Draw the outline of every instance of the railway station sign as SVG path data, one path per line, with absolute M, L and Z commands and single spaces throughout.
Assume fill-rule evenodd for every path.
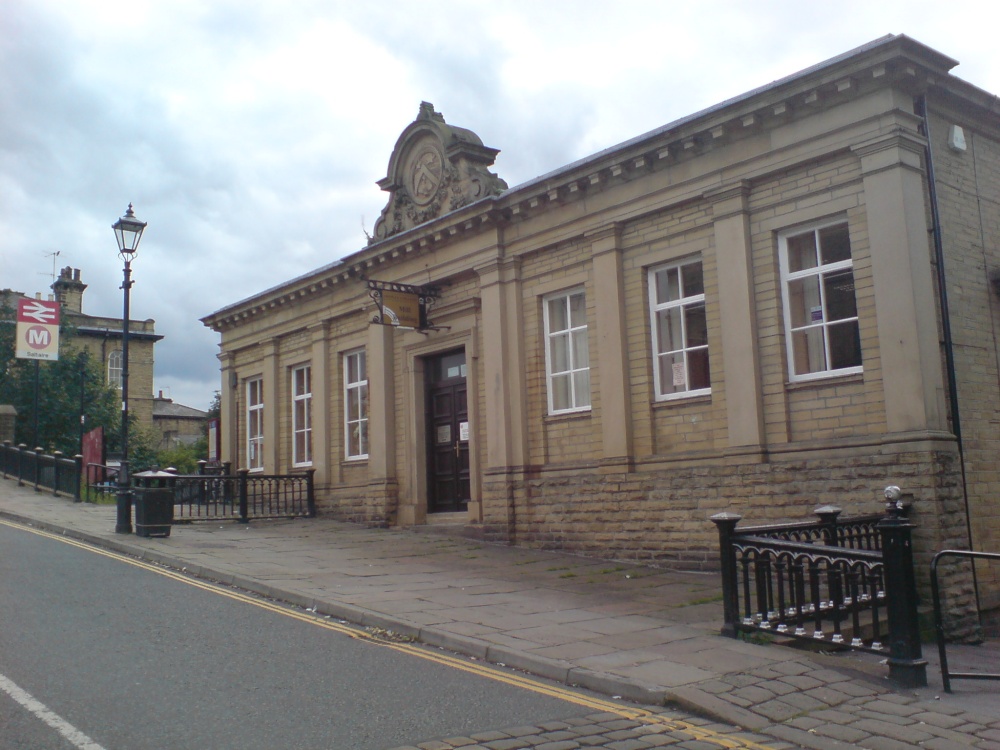
M 59 359 L 59 333 L 60 303 L 56 301 L 45 301 L 36 299 L 22 298 L 18 300 L 15 357 L 23 359 L 46 360 L 54 361 Z

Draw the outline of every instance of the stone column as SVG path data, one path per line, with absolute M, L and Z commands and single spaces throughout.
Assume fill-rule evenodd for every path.
M 369 394 L 369 481 L 382 482 L 396 477 L 395 447 L 395 395 L 393 342 L 394 328 L 372 323 L 369 327 L 368 346 L 366 351 Z
M 218 357 L 221 364 L 220 415 L 220 461 L 225 462 L 230 462 L 234 469 L 240 465 L 238 431 L 241 420 L 238 413 L 239 403 L 238 393 L 239 385 L 239 376 L 235 367 L 235 356 L 230 353 L 220 353 Z
M 893 133 L 853 147 L 861 162 L 868 228 L 887 426 L 889 432 L 947 430 L 935 290 L 932 273 L 929 232 L 930 221 L 925 208 L 925 177 L 922 166 L 924 145 L 914 133 Z
M 713 391 L 720 382 L 724 384 L 730 449 L 759 449 L 764 442 L 762 389 L 759 366 L 748 206 L 749 185 L 745 182 L 709 194 L 706 198 L 712 201 L 719 305 L 722 371 L 713 378 Z M 713 357 L 713 366 L 720 360 Z
M 330 375 L 329 368 L 329 338 L 330 324 L 328 320 L 309 327 L 312 342 L 311 349 L 311 389 L 312 460 L 315 471 L 314 480 L 316 487 L 327 487 L 331 481 L 330 471 L 331 451 L 330 431 L 331 419 Z
M 619 225 L 611 225 L 588 236 L 591 246 L 595 300 L 597 345 L 596 360 L 600 373 L 601 423 L 604 461 L 606 465 L 628 470 L 632 449 L 632 427 L 630 389 L 627 358 L 624 290 Z
M 281 404 L 279 397 L 280 392 L 279 385 L 280 378 L 279 359 L 279 339 L 273 338 L 261 344 L 264 354 L 262 366 L 263 387 L 263 470 L 265 474 L 275 474 L 281 470 L 280 462 L 279 426 Z
M 520 262 L 512 259 L 500 259 L 475 269 L 480 279 L 479 287 L 481 296 L 482 340 L 488 343 L 483 348 L 481 357 L 485 399 L 486 464 L 488 469 L 502 469 L 524 466 L 526 453 L 525 386 L 523 374 L 525 370 L 522 337 Z

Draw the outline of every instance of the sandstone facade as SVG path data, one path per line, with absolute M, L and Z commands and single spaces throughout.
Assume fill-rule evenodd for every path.
M 263 472 L 290 472 L 306 454 L 315 471 L 321 512 L 371 524 L 418 525 L 446 517 L 493 539 L 612 557 L 704 568 L 717 566 L 713 513 L 730 509 L 755 522 L 804 518 L 817 504 L 834 503 L 850 514 L 879 510 L 884 486 L 895 483 L 912 495 L 920 570 L 936 550 L 953 547 L 1000 550 L 1000 518 L 990 496 L 997 486 L 998 352 L 995 335 L 1000 316 L 995 277 L 1000 261 L 1000 120 L 996 98 L 950 75 L 955 61 L 903 36 L 891 36 L 512 188 L 489 171 L 495 152 L 467 130 L 451 127 L 427 104 L 398 141 L 381 185 L 391 196 L 370 244 L 342 260 L 215 312 L 202 320 L 221 334 L 223 458 Z M 372 281 L 423 294 L 429 327 L 422 331 L 372 323 L 388 317 Z M 436 410 L 444 397 L 462 415 L 450 424 Z M 939 215 L 943 270 L 934 241 L 934 207 Z M 353 367 L 363 352 L 364 378 Z

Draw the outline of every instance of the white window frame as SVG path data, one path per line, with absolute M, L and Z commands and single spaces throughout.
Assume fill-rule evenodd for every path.
M 825 276 L 850 271 L 853 279 L 853 247 L 849 259 L 824 264 L 822 260 L 819 234 L 821 230 L 842 225 L 847 228 L 849 223 L 844 216 L 782 231 L 778 235 L 779 258 L 788 369 L 789 382 L 804 382 L 864 372 L 862 364 L 836 368 L 830 367 L 831 355 L 830 329 L 835 326 L 853 323 L 859 326 L 857 311 L 857 297 L 855 292 L 855 316 L 829 321 L 825 285 L 821 282 Z M 793 311 L 790 287 L 794 282 L 807 279 L 819 276 L 818 290 L 819 298 L 810 313 L 818 318 L 798 326 L 793 326 Z M 795 335 L 807 331 L 821 334 L 825 367 L 802 373 L 796 373 Z M 816 267 L 790 272 L 788 244 L 789 239 L 814 233 L 818 256 Z M 860 339 L 860 329 L 856 332 Z
M 123 351 L 120 349 L 115 349 L 109 353 L 107 361 L 107 379 L 109 385 L 119 390 L 123 389 L 122 388 L 123 360 Z
M 296 467 L 312 465 L 312 444 L 311 440 L 312 424 L 312 410 L 311 365 L 302 365 L 291 369 L 292 433 L 292 464 Z M 300 441 L 302 446 L 300 456 Z
M 363 460 L 368 458 L 369 442 L 368 424 L 369 420 L 368 397 L 367 357 L 365 349 L 362 348 L 343 353 L 344 397 L 344 452 L 346 460 Z M 357 442 L 351 439 L 356 432 Z M 352 411 L 352 404 L 357 407 Z
M 264 406 L 263 377 L 255 377 L 247 380 L 245 385 L 246 403 L 246 466 L 250 471 L 259 472 L 263 471 L 264 465 L 263 447 L 264 437 Z
M 656 401 L 673 400 L 711 394 L 711 375 L 709 369 L 709 386 L 691 389 L 691 358 L 703 352 L 707 358 L 709 351 L 706 322 L 706 339 L 704 344 L 690 344 L 688 317 L 689 312 L 699 307 L 705 316 L 704 269 L 701 270 L 702 289 L 700 293 L 690 294 L 684 287 L 684 267 L 702 264 L 701 256 L 696 256 L 650 268 L 648 272 L 648 288 L 652 338 L 651 343 Z M 659 351 L 661 318 L 660 313 L 678 310 L 680 317 L 680 329 L 681 339 L 679 347 L 664 351 Z M 678 298 L 664 302 L 658 301 L 658 279 L 662 274 L 676 273 L 678 277 Z M 662 374 L 661 360 L 679 356 L 680 360 L 671 369 L 670 388 L 684 387 L 677 390 L 669 390 Z
M 586 318 L 586 296 L 584 288 L 579 287 L 543 297 L 543 312 L 545 336 L 545 356 L 548 414 L 553 415 L 589 411 L 591 407 L 589 348 L 589 330 Z M 568 384 L 568 407 L 557 408 L 555 400 L 557 381 L 563 381 Z M 553 329 L 557 321 L 552 320 L 551 307 L 557 304 L 564 306 L 565 328 Z M 579 296 L 583 306 L 583 323 L 572 320 L 572 299 Z M 558 363 L 555 353 L 557 347 L 564 348 L 564 363 Z

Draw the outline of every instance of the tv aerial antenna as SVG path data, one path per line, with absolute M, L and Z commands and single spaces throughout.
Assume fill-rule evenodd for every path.
M 54 283 L 57 277 L 56 272 L 57 258 L 61 255 L 61 251 L 54 251 L 50 253 L 44 253 L 45 257 L 52 257 L 51 283 Z M 49 275 L 48 273 L 44 272 L 37 272 L 41 275 Z

